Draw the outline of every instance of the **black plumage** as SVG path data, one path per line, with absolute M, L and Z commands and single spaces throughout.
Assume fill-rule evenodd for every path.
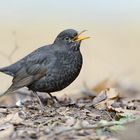
M 10 87 L 5 93 L 9 93 L 19 89 L 23 87 L 27 87 L 34 92 L 46 92 L 48 93 L 58 91 L 63 89 L 73 82 L 79 74 L 80 71 L 82 66 L 82 56 L 80 51 L 80 47 L 81 41 L 88 38 L 89 37 L 81 37 L 80 39 L 78 32 L 75 30 L 71 29 L 67 29 L 67 30 L 62 31 L 56 38 L 53 44 L 47 45 L 37 49 L 22 59 L 11 65 L 7 67 L 1 68 L 0 71 L 13 77 L 12 85 Z

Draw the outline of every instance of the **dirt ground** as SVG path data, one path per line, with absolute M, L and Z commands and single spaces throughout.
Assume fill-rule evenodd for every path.
M 127 87 L 119 85 L 119 83 L 115 82 L 109 82 L 106 80 L 101 82 L 90 90 L 86 87 L 84 91 L 81 91 L 83 96 L 79 96 L 78 98 L 73 98 L 65 96 L 59 99 L 59 103 L 55 102 L 48 98 L 41 98 L 45 106 L 45 111 L 41 112 L 40 106 L 36 98 L 31 97 L 26 99 L 23 104 L 10 106 L 0 104 L 0 140 L 120 140 L 138 140 L 140 136 L 139 131 L 140 133 L 140 90 L 131 86 Z M 7 97 L 5 100 L 7 101 Z

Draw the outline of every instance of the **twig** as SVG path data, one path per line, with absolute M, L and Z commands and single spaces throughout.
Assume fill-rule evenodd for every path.
M 13 31 L 14 41 L 14 47 L 10 54 L 8 54 L 8 55 L 2 52 L 0 52 L 0 55 L 7 59 L 11 65 L 12 61 L 12 58 L 15 53 L 18 49 L 19 47 L 17 43 L 16 35 L 16 31 Z
M 113 119 L 109 112 L 105 110 L 104 112 L 108 115 L 109 119 L 112 120 Z
M 140 118 L 137 119 L 127 120 L 123 122 L 115 121 L 107 122 L 107 124 L 98 124 L 87 126 L 78 126 L 64 129 L 54 133 L 56 134 L 54 135 L 59 135 L 66 132 L 73 131 L 87 130 L 92 129 L 97 129 L 105 127 L 109 127 L 115 125 L 122 125 L 127 124 L 132 122 L 136 122 L 135 121 L 140 119 Z
M 12 62 L 12 58 L 15 53 L 19 47 L 17 43 L 16 32 L 17 31 L 13 31 L 14 41 L 14 48 L 8 56 L 8 60 L 11 62 Z

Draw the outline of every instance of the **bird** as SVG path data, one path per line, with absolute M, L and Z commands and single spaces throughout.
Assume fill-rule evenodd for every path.
M 53 43 L 48 45 L 45 45 L 35 50 L 23 58 L 7 67 L 0 68 L 0 72 L 4 73 L 13 77 L 12 83 L 11 85 L 6 92 L 1 95 L 2 96 L 6 94 L 12 93 L 21 88 L 26 87 L 33 92 L 33 93 L 37 98 L 41 107 L 41 110 L 44 110 L 44 107 L 39 97 L 37 92 L 45 92 L 49 94 L 52 99 L 53 97 L 51 93 L 62 90 L 71 84 L 78 76 L 81 70 L 83 62 L 83 58 L 80 50 L 81 42 L 84 40 L 90 38 L 88 37 L 81 36 L 82 33 L 86 31 L 86 30 L 79 32 L 74 29 L 66 29 L 58 34 Z

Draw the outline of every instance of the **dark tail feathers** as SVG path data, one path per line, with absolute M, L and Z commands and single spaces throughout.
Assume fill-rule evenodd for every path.
M 3 67 L 5 68 L 1 68 L 0 71 L 1 72 L 2 72 L 8 75 L 13 76 L 15 75 L 10 71 L 9 70 L 7 67 Z

